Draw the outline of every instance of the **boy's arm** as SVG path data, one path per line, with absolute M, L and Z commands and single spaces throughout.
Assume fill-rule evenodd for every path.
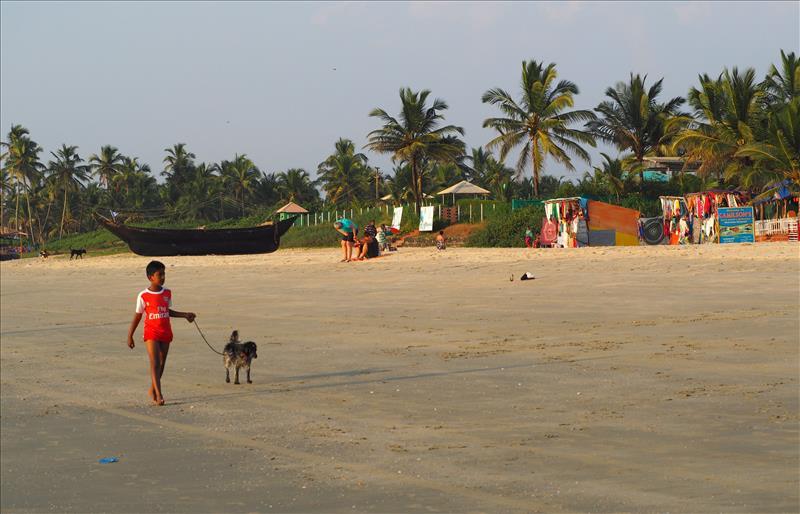
M 134 315 L 128 332 L 127 343 L 130 349 L 134 349 L 135 345 L 133 338 L 133 335 L 143 315 L 142 313 L 134 313 Z
M 187 319 L 188 322 L 193 322 L 196 316 L 194 312 L 186 312 L 176 311 L 169 308 L 169 313 L 170 317 L 177 317 Z

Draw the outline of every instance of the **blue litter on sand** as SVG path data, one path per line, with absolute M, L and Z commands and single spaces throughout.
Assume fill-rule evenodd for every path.
M 114 463 L 119 461 L 120 460 L 116 457 L 109 457 L 105 458 L 99 459 L 99 463 L 103 464 Z

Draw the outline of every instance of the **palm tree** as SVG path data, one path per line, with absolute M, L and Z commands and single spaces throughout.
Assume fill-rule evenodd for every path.
M 316 200 L 318 193 L 314 187 L 309 175 L 305 170 L 294 168 L 277 174 L 278 185 L 278 189 L 281 195 L 281 199 L 301 203 L 308 202 Z
M 30 139 L 28 130 L 20 125 L 13 125 L 8 135 L 8 141 L 2 144 L 7 148 L 6 169 L 15 182 L 17 190 L 17 213 L 19 202 L 19 184 L 25 192 L 27 208 L 29 231 L 29 236 L 32 242 L 34 240 L 33 223 L 33 215 L 30 202 L 30 192 L 35 184 L 41 180 L 43 167 L 38 156 L 42 149 L 38 144 Z M 16 229 L 19 230 L 18 216 L 15 212 Z
M 62 214 L 59 232 L 59 240 L 63 235 L 63 229 L 66 216 L 68 201 L 68 193 L 78 191 L 89 178 L 90 166 L 83 164 L 83 161 L 77 153 L 77 146 L 68 146 L 62 143 L 62 147 L 56 152 L 50 152 L 56 160 L 48 162 L 48 169 L 51 177 L 57 187 L 63 191 L 63 201 Z
M 724 174 L 727 180 L 736 180 L 752 163 L 751 157 L 742 155 L 735 156 L 739 149 L 758 140 L 757 134 L 764 123 L 765 115 L 763 108 L 765 91 L 763 85 L 756 82 L 754 69 L 747 69 L 741 73 L 735 67 L 730 71 L 726 69 L 717 79 L 711 79 L 706 75 L 700 76 L 700 88 L 691 88 L 688 96 L 689 104 L 693 107 L 695 120 L 676 136 L 673 143 L 673 149 L 683 149 L 688 162 L 702 162 L 697 172 L 702 175 L 714 173 L 719 181 Z
M 222 161 L 220 166 L 221 173 L 229 177 L 229 181 L 233 188 L 234 197 L 239 196 L 241 208 L 241 215 L 245 216 L 245 197 L 251 192 L 256 180 L 258 180 L 260 173 L 258 169 L 253 162 L 244 155 L 238 155 L 237 153 L 232 161 Z
M 414 201 L 414 197 L 412 174 L 410 164 L 403 163 L 393 168 L 393 175 L 387 177 L 385 181 L 385 186 L 395 205 L 405 202 Z
M 779 70 L 774 64 L 771 66 L 764 84 L 771 103 L 789 104 L 794 98 L 800 98 L 800 58 L 796 57 L 794 52 L 786 54 L 781 49 L 781 69 Z
M 270 173 L 262 172 L 260 178 L 256 181 L 253 192 L 256 201 L 261 205 L 270 207 L 280 200 L 279 185 L 279 181 L 278 176 L 274 173 Z
M 176 143 L 173 147 L 164 149 L 167 154 L 163 160 L 165 165 L 162 175 L 166 177 L 167 193 L 168 197 L 171 202 L 177 201 L 181 194 L 186 183 L 190 182 L 194 173 L 194 164 L 195 154 L 187 151 L 185 143 Z
M 620 196 L 625 193 L 627 183 L 626 178 L 630 180 L 630 175 L 626 175 L 624 170 L 622 161 L 618 159 L 612 158 L 606 153 L 600 153 L 604 160 L 601 167 L 594 167 L 595 175 L 601 177 L 610 192 L 616 196 L 617 202 L 619 202 Z
M 108 190 L 110 185 L 113 181 L 114 177 L 120 172 L 124 158 L 119 152 L 117 148 L 110 145 L 101 146 L 100 154 L 92 154 L 89 158 L 92 170 L 98 177 L 99 182 Z
M 564 180 L 563 176 L 557 178 L 550 175 L 542 175 L 539 186 L 541 195 L 546 198 L 553 197 L 561 186 Z M 527 187 L 523 184 L 523 189 L 527 189 Z M 532 192 L 533 188 L 531 183 L 530 189 Z
M 350 204 L 357 200 L 368 196 L 370 178 L 368 174 L 367 157 L 361 153 L 356 154 L 353 142 L 348 139 L 340 138 L 335 144 L 335 152 L 318 166 L 318 176 L 317 183 L 321 185 L 328 201 L 335 205 L 339 203 Z
M 574 95 L 578 94 L 578 88 L 574 83 L 564 80 L 555 83 L 557 76 L 555 64 L 551 63 L 545 67 L 535 60 L 522 62 L 521 98 L 517 103 L 509 93 L 499 87 L 486 91 L 482 97 L 483 102 L 498 106 L 506 118 L 487 118 L 482 127 L 494 129 L 500 134 L 486 145 L 487 149 L 500 148 L 499 161 L 504 161 L 509 152 L 516 147 L 523 144 L 516 167 L 517 173 L 521 175 L 529 160 L 532 164 L 532 173 L 535 195 L 539 195 L 538 183 L 545 159 L 549 156 L 569 169 L 574 170 L 569 152 L 588 162 L 590 157 L 581 144 L 595 145 L 594 137 L 588 132 L 568 127 L 573 123 L 594 120 L 595 116 L 591 111 L 585 110 L 564 111 L 574 106 Z
M 463 154 L 465 146 L 463 141 L 457 137 L 464 134 L 464 129 L 453 125 L 439 126 L 444 116 L 436 112 L 445 110 L 449 107 L 442 99 L 435 99 L 430 107 L 425 104 L 431 91 L 425 90 L 415 93 L 409 88 L 400 88 L 401 112 L 398 118 L 391 117 L 384 109 L 376 108 L 369 115 L 383 120 L 383 126 L 369 133 L 366 148 L 376 152 L 391 154 L 393 162 L 410 164 L 412 190 L 417 206 L 418 215 L 423 197 L 422 174 L 424 162 L 455 162 Z
M 679 112 L 679 108 L 686 101 L 681 97 L 675 97 L 662 104 L 657 102 L 657 97 L 662 92 L 662 78 L 648 89 L 645 84 L 647 77 L 631 74 L 628 83 L 618 82 L 614 88 L 608 88 L 604 94 L 612 100 L 601 102 L 595 110 L 601 115 L 598 119 L 588 122 L 587 126 L 597 138 L 612 144 L 622 151 L 629 151 L 630 155 L 622 161 L 630 171 L 639 171 L 640 180 L 643 184 L 644 157 L 657 150 L 669 133 L 666 129 L 668 120 L 674 116 L 687 116 Z
M 481 186 L 485 186 L 484 178 L 486 174 L 488 166 L 488 162 L 493 153 L 486 151 L 482 146 L 477 148 L 472 148 L 470 154 L 463 158 L 461 166 L 462 172 L 466 179 L 471 182 Z
M 0 157 L 0 229 L 5 228 L 5 210 L 6 190 L 11 189 L 11 180 L 8 172 L 2 164 L 6 157 L 7 153 L 3 153 Z
M 494 197 L 499 200 L 509 201 L 512 191 L 511 184 L 515 174 L 515 170 L 506 166 L 503 162 L 495 160 L 493 156 L 489 155 L 484 178 L 485 185 L 491 190 Z
M 743 175 L 744 186 L 755 186 L 755 181 L 751 174 L 765 176 L 760 182 L 765 183 L 777 178 L 788 179 L 800 186 L 800 95 L 778 112 L 769 113 L 767 137 L 765 141 L 754 141 L 739 148 L 734 157 L 751 157 L 756 165 Z

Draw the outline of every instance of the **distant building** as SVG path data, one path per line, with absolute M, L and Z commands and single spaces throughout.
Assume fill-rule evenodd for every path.
M 645 168 L 643 172 L 644 181 L 650 181 L 667 182 L 674 176 L 682 172 L 687 173 L 695 174 L 702 163 L 698 162 L 687 163 L 683 157 L 646 157 L 643 161 Z

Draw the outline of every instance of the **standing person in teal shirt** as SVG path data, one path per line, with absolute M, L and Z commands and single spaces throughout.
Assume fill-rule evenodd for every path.
M 352 253 L 356 235 L 359 227 L 352 221 L 346 218 L 338 219 L 334 224 L 334 228 L 341 234 L 341 246 L 343 250 L 343 258 L 341 262 L 350 262 L 352 259 Z

